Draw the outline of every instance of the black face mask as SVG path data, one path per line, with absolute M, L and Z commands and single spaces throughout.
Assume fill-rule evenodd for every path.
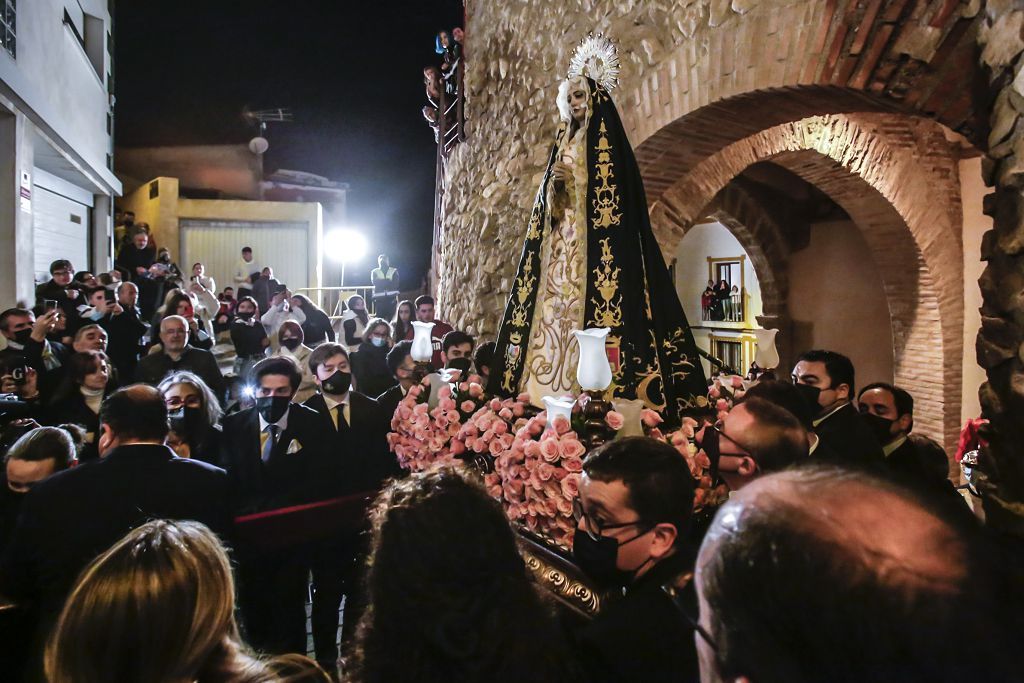
M 819 398 L 822 390 L 818 387 L 797 382 L 794 386 L 814 415 L 818 414 L 822 411 L 822 407 L 819 403 Z
M 14 341 L 23 346 L 24 346 L 30 341 L 32 332 L 32 328 L 26 328 L 16 332 L 14 335 Z
M 327 379 L 321 382 L 321 387 L 325 393 L 333 395 L 343 395 L 349 391 L 351 384 L 351 374 L 338 370 Z
M 183 406 L 177 410 L 169 413 L 168 417 L 170 429 L 180 436 L 188 438 L 197 435 L 204 423 L 204 411 L 200 408 Z
M 651 530 L 649 526 L 631 538 L 621 543 L 613 537 L 602 536 L 595 540 L 578 528 L 574 536 L 572 553 L 577 564 L 592 580 L 605 587 L 620 587 L 629 585 L 643 566 L 650 562 L 652 558 L 646 560 L 634 570 L 621 570 L 616 567 L 618 548 L 635 540 Z
M 891 431 L 894 420 L 870 413 L 862 413 L 861 416 L 869 427 L 880 445 L 884 446 L 893 440 L 894 436 Z
M 256 400 L 256 408 L 262 418 L 268 423 L 276 423 L 282 418 L 288 409 L 290 402 L 290 397 L 275 396 L 265 397 L 260 396 Z
M 301 344 L 298 338 L 288 337 L 290 338 L 282 338 L 280 341 L 281 345 L 288 349 L 288 350 L 293 351 Z
M 718 481 L 720 457 L 720 436 L 717 430 L 708 426 L 703 429 L 703 435 L 699 446 L 705 453 L 708 456 L 710 463 L 709 475 L 713 483 Z
M 453 369 L 461 371 L 461 376 L 464 380 L 469 373 L 471 366 L 471 359 L 464 357 L 450 359 L 446 366 L 449 369 Z
M 254 311 L 240 311 L 237 313 L 237 317 L 238 317 L 244 320 L 248 320 L 254 317 Z

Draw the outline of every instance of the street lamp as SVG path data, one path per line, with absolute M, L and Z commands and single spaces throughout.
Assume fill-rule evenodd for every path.
M 346 264 L 359 262 L 366 254 L 368 250 L 368 244 L 363 234 L 353 228 L 337 228 L 327 233 L 324 238 L 324 253 L 331 259 L 341 263 L 341 279 L 340 286 L 344 286 Z

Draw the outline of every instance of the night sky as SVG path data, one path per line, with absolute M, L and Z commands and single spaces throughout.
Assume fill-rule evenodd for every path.
M 247 142 L 256 132 L 241 116 L 242 109 L 291 108 L 295 122 L 269 125 L 265 173 L 281 168 L 307 171 L 350 184 L 348 215 L 350 224 L 366 229 L 371 255 L 352 270 L 368 272 L 377 251 L 387 251 L 402 272 L 404 287 L 416 286 L 429 267 L 433 212 L 435 143 L 419 111 L 425 102 L 421 68 L 438 62 L 432 37 L 440 29 L 462 25 L 462 0 L 377 0 L 373 3 L 342 0 L 248 1 L 244 3 L 179 0 L 170 3 L 123 0 L 115 5 L 115 144 L 123 147 L 186 144 L 230 144 Z

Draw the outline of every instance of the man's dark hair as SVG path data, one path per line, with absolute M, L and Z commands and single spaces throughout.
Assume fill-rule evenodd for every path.
M 321 343 L 314 348 L 307 360 L 309 368 L 312 374 L 316 376 L 318 367 L 332 357 L 336 355 L 343 355 L 348 360 L 349 354 L 346 348 L 338 343 Z
M 737 401 L 737 405 L 751 398 L 760 398 L 785 409 L 795 416 L 806 430 L 811 430 L 817 407 L 809 405 L 800 392 L 791 382 L 779 380 L 760 380 L 749 388 L 744 395 Z
M 297 390 L 301 382 L 301 373 L 296 363 L 289 358 L 280 356 L 263 359 L 253 366 L 253 376 L 255 381 L 258 385 L 263 377 L 269 375 L 276 375 L 288 377 L 293 391 Z
M 103 292 L 104 294 L 109 290 L 103 286 L 98 286 L 90 288 L 85 291 L 86 300 L 88 301 L 90 299 L 97 293 Z
M 737 436 L 741 444 L 750 451 L 750 455 L 757 463 L 761 471 L 766 473 L 781 470 L 806 459 L 808 454 L 807 434 L 800 422 L 791 412 L 766 400 L 756 396 L 748 398 L 745 396 L 741 404 L 754 418 L 756 425 L 745 433 Z
M 496 342 L 490 341 L 480 345 L 476 350 L 474 357 L 474 366 L 479 372 L 482 367 L 492 368 L 493 358 L 496 347 Z
M 467 333 L 460 330 L 455 330 L 446 333 L 442 339 L 442 353 L 447 354 L 449 349 L 454 346 L 469 343 L 472 347 L 475 343 L 474 338 Z
M 55 271 L 65 269 L 69 270 L 73 270 L 72 264 L 69 260 L 65 259 L 57 259 L 50 264 L 49 269 L 51 276 Z
M 22 308 L 15 307 L 4 310 L 0 315 L 0 329 L 7 330 L 10 317 L 29 317 L 33 315 L 32 311 Z
M 677 531 L 676 546 L 683 544 L 692 513 L 695 489 L 693 479 L 686 461 L 676 449 L 663 442 L 646 437 L 627 437 L 612 441 L 592 452 L 583 462 L 583 470 L 589 478 L 603 482 L 622 481 L 630 493 L 628 503 L 641 520 L 653 524 L 666 522 L 674 525 Z
M 932 439 L 923 435 L 915 434 L 910 434 L 907 439 L 914 447 L 920 469 L 930 483 L 939 483 L 948 482 L 949 472 L 949 459 L 945 451 L 939 443 Z
M 408 340 L 404 340 L 395 344 L 393 348 L 388 353 L 386 357 L 386 364 L 392 376 L 396 375 L 398 369 L 402 364 L 407 356 L 411 355 L 412 342 Z
M 245 252 L 251 253 L 252 251 L 251 247 L 247 246 L 244 246 L 241 251 L 243 253 L 247 253 Z
M 435 301 L 433 297 L 428 295 L 421 295 L 415 299 L 414 304 L 417 309 L 422 305 L 435 305 Z
M 1020 680 L 1019 647 L 1019 591 L 1009 588 L 1020 569 L 993 557 L 1004 552 L 975 525 L 950 520 L 913 492 L 865 472 L 810 465 L 772 476 L 771 488 L 756 491 L 757 500 L 724 506 L 706 538 L 701 556 L 699 589 L 709 609 L 710 639 L 716 644 L 715 664 L 723 681 L 745 676 L 754 681 L 859 683 L 863 681 L 924 681 L 946 683 L 965 680 L 1008 681 Z M 851 509 L 865 495 L 886 510 L 914 509 L 915 528 L 908 530 L 902 514 L 881 517 L 879 532 L 863 528 L 852 534 L 846 523 L 868 513 Z M 900 536 L 920 537 L 920 548 L 942 549 L 940 558 L 902 547 Z M 970 633 L 968 652 L 949 644 L 958 642 Z
M 55 460 L 55 471 L 60 471 L 68 468 L 75 457 L 76 451 L 74 442 L 70 434 L 65 429 L 56 427 L 37 427 L 24 434 L 13 444 L 4 457 L 4 463 L 10 460 L 18 460 L 36 462 L 51 459 Z
M 807 351 L 800 355 L 798 361 L 819 362 L 824 364 L 830 379 L 830 386 L 825 388 L 834 388 L 841 384 L 847 384 L 849 388 L 849 393 L 851 400 L 855 395 L 855 371 L 851 360 L 846 356 L 837 352 L 819 349 Z
M 109 427 L 115 436 L 122 440 L 153 441 L 164 441 L 168 432 L 168 419 L 167 410 L 162 394 L 154 387 L 142 384 L 134 384 L 115 391 L 103 401 L 100 411 L 100 422 Z
M 914 400 L 911 394 L 905 390 L 888 383 L 882 382 L 876 382 L 867 385 L 861 389 L 857 396 L 859 400 L 864 393 L 870 390 L 877 389 L 881 389 L 889 393 L 893 398 L 897 416 L 910 415 L 911 421 L 908 433 L 913 427 Z

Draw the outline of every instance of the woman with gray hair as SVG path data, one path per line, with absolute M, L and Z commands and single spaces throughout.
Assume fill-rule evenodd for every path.
M 170 430 L 166 441 L 179 457 L 196 459 L 215 465 L 219 462 L 221 435 L 220 420 L 223 411 L 213 392 L 204 381 L 192 372 L 181 371 L 170 374 L 157 386 L 167 406 Z

